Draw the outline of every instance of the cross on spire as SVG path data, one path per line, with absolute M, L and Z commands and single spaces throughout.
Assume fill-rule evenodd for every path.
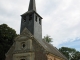
M 35 0 L 30 0 L 28 11 L 34 10 L 36 13 L 36 9 Z

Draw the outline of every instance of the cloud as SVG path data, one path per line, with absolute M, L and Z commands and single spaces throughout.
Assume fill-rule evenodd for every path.
M 80 47 L 79 49 L 80 43 L 80 38 L 76 38 L 76 39 L 73 40 L 75 41 L 71 41 L 70 39 L 70 41 L 59 45 L 59 47 L 63 46 L 64 47 L 75 48 L 76 48 L 76 50 L 80 51 Z
M 80 24 L 80 0 L 75 1 L 77 0 L 36 0 L 36 6 L 37 4 L 36 8 L 37 6 L 37 11 L 43 18 L 43 23 L 42 27 L 43 35 L 44 36 L 48 34 L 49 35 L 53 38 L 53 40 L 52 44 L 57 47 L 59 47 L 59 45 L 63 44 L 70 41 L 75 41 L 75 38 L 78 37 L 80 38 L 80 34 L 79 30 L 80 32 L 80 26 L 79 28 Z M 20 29 L 20 25 L 21 19 L 20 15 L 24 13 L 28 10 L 29 2 L 29 0 L 0 0 L 0 24 L 4 23 L 8 24 L 8 25 L 16 30 L 19 35 Z

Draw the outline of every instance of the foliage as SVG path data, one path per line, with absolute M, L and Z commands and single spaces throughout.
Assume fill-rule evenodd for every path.
M 73 55 L 71 60 L 80 60 L 80 52 L 78 51 L 76 51 L 74 55 Z
M 70 60 L 79 60 L 80 58 L 80 52 L 75 50 L 76 49 L 66 47 L 62 47 L 58 49 L 60 50 L 58 51 L 60 51 Z
M 52 42 L 52 37 L 51 39 L 49 35 L 45 35 L 47 36 L 44 36 L 43 40 L 44 40 L 49 43 Z
M 0 60 L 5 60 L 5 53 L 7 53 L 7 52 L 13 43 L 13 40 L 17 35 L 15 30 L 9 27 L 5 24 L 1 24 L 3 25 L 0 25 Z

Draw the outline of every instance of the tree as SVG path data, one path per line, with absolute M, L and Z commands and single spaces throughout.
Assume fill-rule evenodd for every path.
M 16 31 L 8 26 L 9 25 L 3 24 L 1 25 L 0 26 L 0 60 L 5 60 L 5 53 L 7 53 L 7 52 L 13 43 L 13 39 L 17 36 Z
M 44 40 L 49 43 L 52 42 L 52 37 L 51 39 L 49 35 L 45 35 L 47 36 L 44 36 L 43 40 Z
M 58 51 L 60 51 L 70 60 L 79 60 L 80 58 L 79 58 L 80 56 L 80 52 L 76 51 L 74 48 L 62 47 L 58 49 L 60 50 Z M 78 55 L 78 53 L 79 53 L 79 54 Z
M 80 52 L 78 51 L 76 51 L 74 55 L 73 55 L 71 60 L 80 60 Z

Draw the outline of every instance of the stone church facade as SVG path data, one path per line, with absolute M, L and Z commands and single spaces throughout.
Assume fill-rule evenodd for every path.
M 68 60 L 62 53 L 58 51 L 58 49 L 53 46 L 52 45 L 48 43 L 43 40 L 42 39 L 42 18 L 36 11 L 35 0 L 30 0 L 30 2 L 29 6 L 28 11 L 21 15 L 22 19 L 21 20 L 21 24 L 20 35 L 18 36 L 14 39 L 15 41 L 9 50 L 6 54 L 6 59 L 4 60 Z

